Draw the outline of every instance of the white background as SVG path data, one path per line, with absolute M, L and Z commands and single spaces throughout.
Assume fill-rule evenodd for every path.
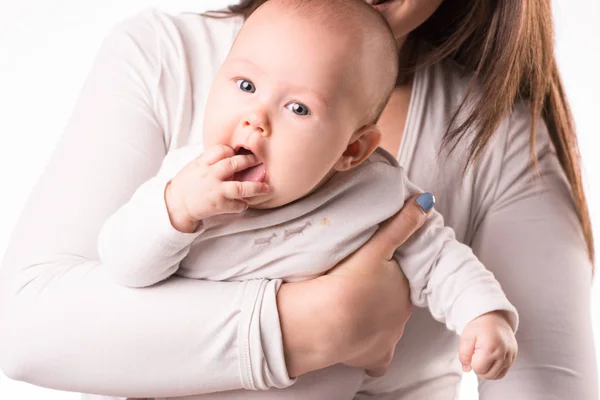
M 147 7 L 156 7 L 171 13 L 221 8 L 229 4 L 228 0 L 0 0 L 0 258 L 4 253 L 13 227 L 31 189 L 45 165 L 69 117 L 82 84 L 103 38 L 114 23 Z M 556 29 L 557 54 L 567 93 L 575 116 L 584 166 L 584 181 L 590 205 L 596 240 L 600 244 L 600 146 L 598 117 L 600 110 L 600 0 L 553 0 Z M 79 398 L 78 394 L 50 390 L 10 380 L 0 373 L 0 399 L 13 400 L 41 399 L 46 400 L 74 400 Z M 600 298 L 598 278 L 594 283 L 593 306 L 595 337 L 600 338 Z M 463 381 L 461 400 L 477 399 L 475 375 L 468 374 Z M 597 340 L 597 356 L 600 362 L 600 340 Z

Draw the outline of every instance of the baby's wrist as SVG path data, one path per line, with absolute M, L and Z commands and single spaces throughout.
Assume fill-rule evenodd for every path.
M 165 203 L 171 224 L 175 229 L 183 233 L 193 233 L 198 229 L 201 223 L 201 220 L 196 220 L 189 215 L 182 203 L 173 192 L 171 181 L 169 181 L 165 188 L 164 197 Z
M 474 326 L 481 326 L 482 323 L 487 325 L 492 324 L 500 328 L 505 328 L 508 330 L 512 331 L 511 320 L 510 316 L 508 312 L 504 310 L 494 310 L 481 315 L 472 320 L 466 325 L 465 329 L 471 325 Z
M 491 314 L 490 315 L 497 318 L 503 321 L 512 331 L 511 322 L 511 318 L 509 312 L 505 310 L 495 310 L 483 315 Z

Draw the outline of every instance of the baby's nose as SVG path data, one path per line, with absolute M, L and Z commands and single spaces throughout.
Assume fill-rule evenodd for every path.
M 267 118 L 264 113 L 256 112 L 251 112 L 244 117 L 242 121 L 242 127 L 245 129 L 250 129 L 259 133 L 264 137 L 268 137 L 270 134 L 270 129 L 269 122 Z

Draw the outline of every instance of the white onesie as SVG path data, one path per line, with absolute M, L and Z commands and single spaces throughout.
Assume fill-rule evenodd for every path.
M 380 224 L 398 211 L 407 198 L 419 190 L 408 180 L 393 156 L 379 148 L 359 166 L 348 171 L 336 173 L 327 183 L 310 195 L 284 206 L 265 210 L 249 209 L 240 214 L 224 214 L 204 219 L 201 228 L 190 235 L 196 236 L 190 245 L 174 246 L 166 251 L 161 235 L 146 228 L 145 220 L 159 217 L 146 211 L 156 211 L 155 202 L 161 202 L 165 213 L 164 192 L 166 184 L 184 166 L 202 154 L 203 148 L 200 144 L 184 146 L 167 154 L 157 175 L 140 186 L 129 201 L 108 218 L 99 234 L 98 249 L 102 262 L 112 278 L 119 283 L 131 287 L 144 287 L 163 281 L 173 274 L 188 278 L 221 281 L 239 281 L 255 279 L 281 279 L 285 282 L 309 279 L 323 274 L 366 242 L 375 232 Z M 467 323 L 481 315 L 494 310 L 504 310 L 509 313 L 511 326 L 516 330 L 518 319 L 516 310 L 507 299 L 493 275 L 476 258 L 469 247 L 457 241 L 451 228 L 443 227 L 443 217 L 434 209 L 424 226 L 395 252 L 395 257 L 409 280 L 412 304 L 419 307 L 428 307 L 434 318 L 460 334 Z

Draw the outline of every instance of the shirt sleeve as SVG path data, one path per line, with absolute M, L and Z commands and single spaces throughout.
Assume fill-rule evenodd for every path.
M 520 326 L 516 336 L 520 351 L 515 364 L 502 380 L 481 382 L 479 387 L 481 400 L 512 399 L 516 400 L 569 399 L 598 399 L 597 371 L 591 322 L 591 266 L 569 186 L 558 160 L 543 121 L 538 121 L 536 153 L 539 160 L 538 172 L 531 168 L 529 142 L 530 124 L 529 109 L 519 106 L 512 117 L 494 202 L 479 223 L 472 245 L 473 250 L 497 278 L 520 314 Z
M 201 227 L 193 233 L 183 233 L 176 230 L 171 224 L 165 201 L 164 194 L 167 183 L 187 164 L 202 154 L 202 145 L 188 145 L 167 153 L 156 176 L 143 183 L 135 192 L 129 201 L 108 218 L 102 226 L 98 236 L 98 251 L 100 259 L 110 278 L 119 284 L 131 287 L 146 287 L 167 279 L 176 272 L 182 259 L 189 253 L 192 242 L 205 230 Z
M 408 279 L 412 302 L 415 306 L 428 307 L 433 317 L 447 326 L 447 328 L 460 334 L 468 323 L 479 316 L 492 311 L 506 311 L 509 316 L 511 326 L 516 332 L 519 320 L 516 308 L 510 303 L 494 275 L 481 263 L 468 246 L 456 240 L 454 232 L 451 228 L 444 226 L 443 216 L 434 209 L 421 229 L 396 251 L 395 257 Z M 421 191 L 414 185 L 405 179 L 408 196 Z
M 152 287 L 135 289 L 116 284 L 109 276 L 97 253 L 97 237 L 103 222 L 128 200 L 140 185 L 156 174 L 166 153 L 167 118 L 176 110 L 164 113 L 162 88 L 173 87 L 182 72 L 171 70 L 169 57 L 186 57 L 173 42 L 172 25 L 165 34 L 166 19 L 153 12 L 146 12 L 116 26 L 103 43 L 80 95 L 69 123 L 40 178 L 35 185 L 13 231 L 0 270 L 0 368 L 10 378 L 53 389 L 125 397 L 173 397 L 236 389 L 264 389 L 289 386 L 294 382 L 287 374 L 275 296 L 282 281 L 260 279 L 243 282 L 213 282 L 172 277 Z M 189 242 L 189 236 L 167 231 L 168 242 L 179 245 Z

